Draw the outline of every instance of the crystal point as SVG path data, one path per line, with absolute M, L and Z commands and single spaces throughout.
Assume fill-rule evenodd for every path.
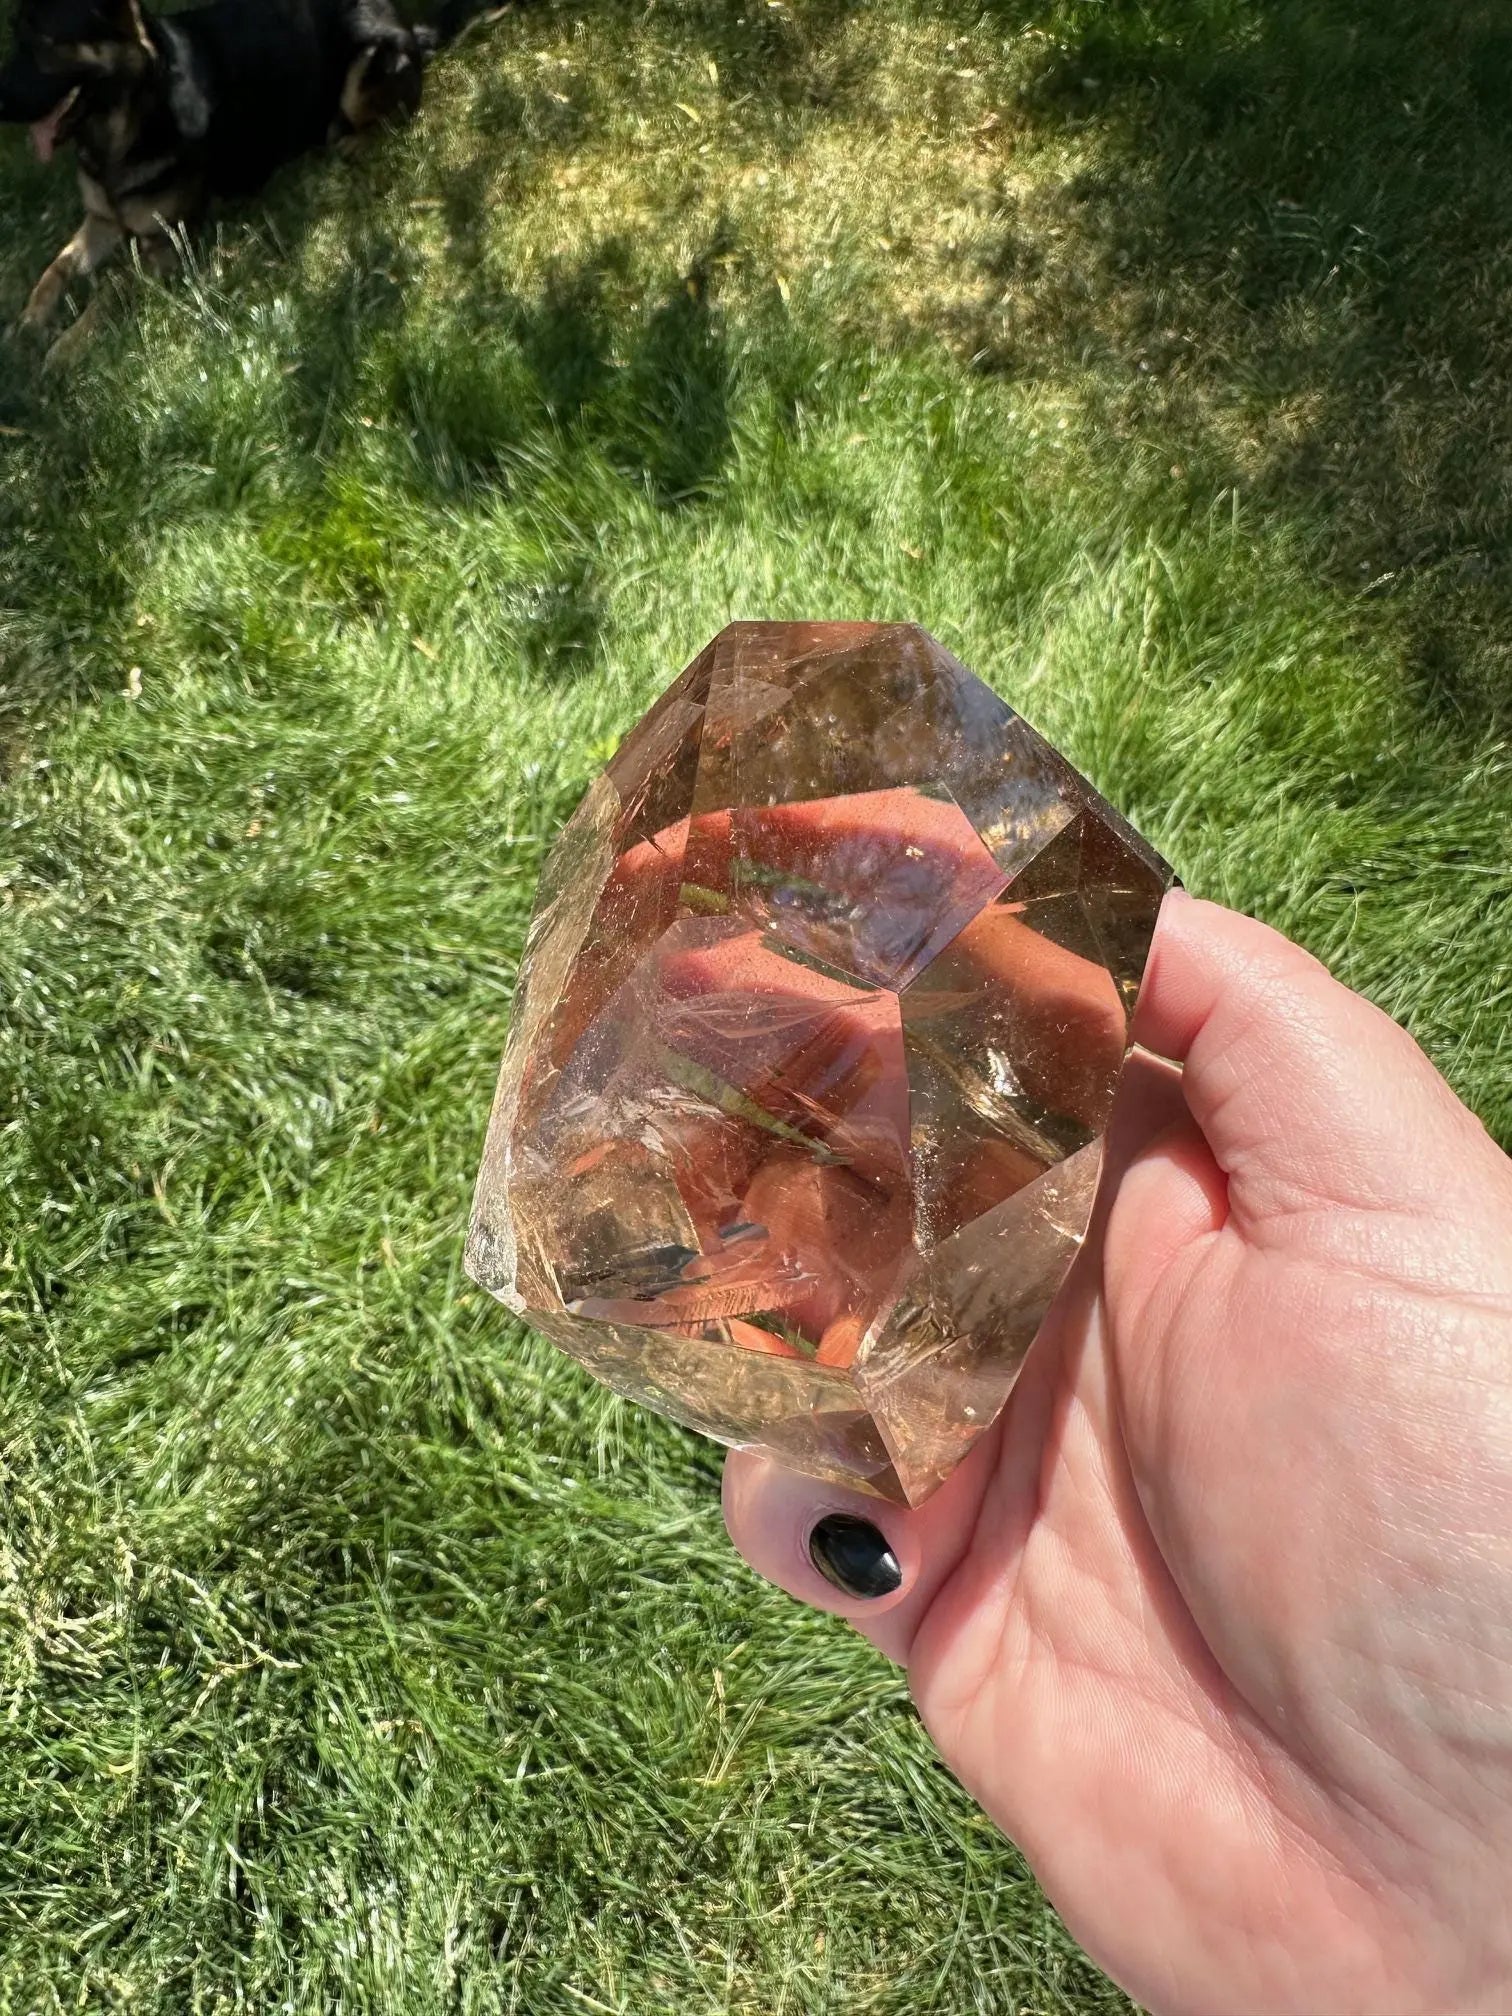
M 612 1387 L 726 1443 L 763 1448 L 794 1468 L 904 1502 L 927 1498 L 993 1420 L 1087 1229 L 1106 1128 L 1168 868 L 1051 746 L 922 630 L 910 625 L 737 623 L 719 635 L 634 728 L 560 836 L 543 871 L 476 1196 L 466 1264 L 473 1277 Z

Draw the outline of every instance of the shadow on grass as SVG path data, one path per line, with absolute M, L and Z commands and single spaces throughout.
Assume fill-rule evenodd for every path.
M 1114 423 L 1207 444 L 1237 485 L 1317 523 L 1327 566 L 1346 591 L 1396 600 L 1423 704 L 1474 729 L 1512 709 L 1512 28 L 1503 9 L 1480 0 L 1435 10 L 1393 0 L 1362 10 L 1349 0 L 1167 0 L 1155 7 L 1071 1 L 1055 8 L 998 0 L 995 17 L 1041 50 L 1016 112 L 1034 131 L 1087 140 L 1099 168 L 1067 183 L 1041 212 L 1007 201 L 980 265 L 980 309 L 955 331 L 982 368 L 1057 375 L 1082 366 L 1115 388 Z
M 420 451 L 416 465 L 435 497 L 484 486 L 517 500 L 527 491 L 552 491 L 563 471 L 596 459 L 661 510 L 691 510 L 713 499 L 732 451 L 733 372 L 714 287 L 718 259 L 728 240 L 719 233 L 683 274 L 664 281 L 650 303 L 628 316 L 614 298 L 633 286 L 633 261 L 625 242 L 612 237 L 570 265 L 554 267 L 534 298 L 506 297 L 483 313 L 484 333 L 477 341 L 465 320 L 423 356 L 396 357 L 392 400 L 411 423 Z M 527 666 L 538 674 L 577 675 L 596 663 L 606 611 L 600 529 L 576 506 L 559 511 L 552 567 L 514 599 L 512 628 Z
M 343 190 L 336 205 L 342 256 L 284 296 L 289 359 L 261 423 L 293 451 L 281 459 L 276 495 L 253 506 L 259 546 L 301 589 L 354 617 L 376 620 L 405 601 L 405 562 L 397 544 L 407 508 L 443 519 L 449 506 L 532 505 L 542 530 L 536 562 L 502 590 L 509 634 L 525 667 L 537 675 L 572 679 L 597 663 L 607 606 L 601 509 L 616 515 L 639 496 L 661 511 L 686 511 L 713 500 L 732 451 L 733 372 L 716 282 L 731 239 L 721 226 L 690 262 L 645 286 L 644 261 L 612 235 L 523 295 L 495 285 L 464 244 L 448 246 L 445 311 L 413 325 L 416 258 L 365 193 Z M 218 390 L 183 401 L 177 385 L 134 440 L 132 412 L 94 413 L 105 391 L 37 379 L 15 394 L 16 423 L 0 441 L 0 522 L 23 531 L 0 564 L 0 654 L 6 661 L 0 716 L 23 689 L 27 718 L 120 685 L 120 635 L 129 628 L 145 547 L 182 513 L 236 512 L 260 470 Z M 277 680 L 296 644 L 292 609 L 258 605 L 243 613 L 234 647 L 248 678 Z M 356 415 L 391 459 L 362 462 Z M 279 229 L 274 259 L 292 265 L 296 234 Z M 109 343 L 129 353 L 140 339 L 124 318 Z M 195 471 L 185 499 L 173 471 Z
M 663 506 L 685 504 L 707 493 L 729 454 L 732 442 L 729 412 L 730 370 L 723 337 L 712 308 L 714 277 L 719 259 L 730 247 L 729 235 L 722 229 L 693 262 L 681 282 L 666 290 L 641 330 L 627 363 L 615 428 L 606 446 L 611 459 Z
M 529 41 L 535 25 L 505 20 L 445 59 L 418 143 L 433 154 L 426 177 L 446 238 L 442 274 L 423 264 L 392 207 L 403 199 L 408 140 L 373 142 L 348 163 L 318 158 L 290 164 L 258 199 L 223 213 L 230 264 L 225 321 L 237 323 L 249 298 L 291 319 L 296 336 L 276 419 L 285 459 L 272 543 L 317 589 L 371 616 L 385 590 L 380 512 L 355 508 L 349 482 L 333 501 L 324 494 L 332 469 L 350 457 L 358 405 L 378 427 L 390 416 L 367 406 L 375 373 L 389 375 L 392 418 L 413 420 L 417 446 L 405 478 L 434 504 L 460 492 L 564 492 L 587 454 L 661 510 L 695 509 L 715 497 L 733 448 L 734 373 L 717 283 L 734 241 L 723 224 L 673 270 L 612 230 L 524 297 L 500 279 L 498 205 L 544 185 L 615 96 L 626 31 L 601 8 L 602 62 L 575 72 L 568 94 L 554 88 L 551 74 L 483 55 L 496 40 Z M 141 350 L 139 377 L 154 375 L 127 275 L 101 338 L 68 380 L 45 381 L 37 354 L 0 333 L 0 635 L 4 715 L 24 688 L 26 715 L 113 687 L 146 545 L 186 510 L 235 510 L 260 474 L 248 427 L 239 442 L 166 369 L 156 399 L 111 397 L 132 349 Z M 829 112 L 864 86 L 869 58 L 845 45 L 852 0 L 736 16 L 709 0 L 676 9 L 675 38 L 709 58 L 723 96 L 741 101 L 771 141 L 787 113 Z M 595 662 L 604 612 L 600 526 L 561 525 L 539 579 L 520 588 L 510 627 L 531 667 L 571 674 Z M 78 214 L 71 174 L 34 163 L 14 136 L 6 136 L 7 267 L 0 319 L 8 319 Z M 422 285 L 445 299 L 444 326 L 411 346 L 406 322 Z M 175 312 L 193 316 L 190 285 L 174 281 Z M 293 536 L 291 519 L 306 516 L 309 536 Z
M 733 449 L 734 368 L 715 283 L 728 236 L 718 231 L 684 271 L 661 275 L 644 300 L 631 247 L 614 235 L 552 268 L 529 296 L 489 285 L 480 267 L 459 263 L 456 271 L 472 276 L 445 316 L 414 330 L 367 318 L 355 353 L 341 363 L 342 383 L 328 369 L 289 395 L 300 402 L 300 424 L 318 464 L 317 418 L 336 401 L 347 412 L 362 382 L 364 399 L 408 440 L 409 452 L 390 478 L 428 511 L 487 502 L 530 507 L 542 533 L 540 563 L 531 578 L 506 592 L 510 632 L 529 670 L 558 678 L 578 676 L 597 662 L 606 612 L 603 513 L 616 516 L 642 498 L 661 511 L 683 512 L 715 501 Z M 365 540 L 376 564 L 364 570 L 356 543 L 338 541 L 336 590 L 349 598 L 383 592 L 377 530 Z M 319 578 L 328 529 L 317 524 L 310 551 L 285 555 Z M 310 307 L 312 346 L 331 325 L 327 309 Z
M 1391 0 L 1363 15 L 1347 0 L 1164 0 L 1152 7 L 1083 0 L 989 0 L 1021 77 L 1009 121 L 1072 144 L 1088 165 L 1056 186 L 1006 177 L 977 245 L 969 298 L 937 313 L 976 368 L 1088 384 L 1113 426 L 1210 493 L 1226 483 L 1311 526 L 1321 563 L 1344 592 L 1390 601 L 1424 708 L 1476 732 L 1512 705 L 1512 31 L 1489 0 L 1432 12 Z M 540 189 L 616 94 L 623 26 L 603 7 L 591 14 L 604 54 L 563 93 L 474 56 L 484 37 L 453 59 L 473 94 L 463 107 L 439 93 L 435 129 L 464 124 L 428 176 L 444 235 L 445 325 L 417 346 L 406 329 L 420 270 L 385 207 L 400 174 L 398 151 L 380 142 L 355 169 L 298 163 L 258 207 L 278 245 L 269 267 L 296 270 L 308 235 L 336 214 L 342 257 L 291 291 L 300 340 L 285 407 L 311 482 L 318 482 L 381 355 L 391 412 L 414 428 L 409 480 L 435 500 L 490 487 L 514 497 L 561 482 L 585 454 L 597 458 L 661 509 L 693 509 L 714 496 L 732 451 L 736 377 L 716 284 L 734 244 L 724 226 L 678 271 L 647 269 L 641 245 L 617 223 L 523 298 L 497 272 L 497 208 L 520 189 Z M 734 12 L 709 0 L 685 0 L 665 14 L 663 32 L 709 57 L 723 98 L 744 104 L 764 146 L 863 101 L 876 52 L 850 0 Z M 0 370 L 0 425 L 40 430 L 57 450 L 11 504 L 31 526 L 25 595 L 79 596 L 82 627 L 130 592 L 130 552 L 158 479 L 118 453 L 115 481 L 141 485 L 118 512 L 81 480 L 94 452 L 87 413 L 75 421 L 16 370 Z M 525 658 L 569 671 L 594 662 L 603 609 L 597 527 L 573 524 L 515 615 Z M 21 212 L 56 186 L 19 161 L 6 175 Z M 939 18 L 980 19 L 957 0 L 935 0 Z M 529 35 L 524 16 L 489 35 Z
M 450 465 L 479 481 L 519 483 L 518 458 L 510 455 L 544 419 L 572 446 L 592 448 L 661 508 L 693 504 L 711 493 L 731 453 L 733 376 L 717 292 L 721 264 L 735 253 L 734 233 L 722 220 L 682 270 L 642 287 L 635 247 L 623 234 L 610 233 L 570 261 L 555 261 L 529 297 L 488 284 L 481 260 L 453 242 L 450 264 L 467 279 L 451 341 L 402 369 L 438 469 Z M 503 338 L 512 346 L 502 379 L 480 355 L 480 349 Z

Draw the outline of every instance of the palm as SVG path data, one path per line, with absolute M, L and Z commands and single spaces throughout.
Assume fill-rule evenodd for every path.
M 727 1468 L 726 1511 L 741 1551 L 788 1588 L 845 1614 L 909 1670 L 922 1712 L 948 1763 L 1022 1847 L 1089 1951 L 1161 2015 L 1469 2016 L 1510 2006 L 1512 1933 L 1505 1878 L 1512 1837 L 1512 1168 L 1401 1031 L 1264 927 L 1188 900 L 1165 912 L 1137 1018 L 1140 1038 L 1184 1072 L 1134 1053 L 1110 1131 L 1108 1182 L 1086 1248 L 1029 1357 L 1003 1422 L 926 1506 L 884 1518 L 904 1581 L 885 1603 L 844 1599 L 795 1566 L 817 1490 L 745 1456 Z
M 1242 1978 L 1250 2008 L 1306 2011 L 1353 2006 L 1364 1973 L 1385 2007 L 1417 2007 L 1401 1956 L 1419 1963 L 1435 1900 L 1415 1878 L 1413 1848 L 1426 1824 L 1447 1852 L 1457 1823 L 1444 1820 L 1463 1758 L 1447 1716 L 1442 1754 L 1403 1770 L 1403 1751 L 1420 1748 L 1423 1687 L 1461 1697 L 1495 1648 L 1446 1612 L 1437 1578 L 1413 1559 L 1451 1511 L 1458 1435 L 1423 1436 L 1420 1406 L 1381 1407 L 1383 1387 L 1404 1377 L 1422 1390 L 1424 1348 L 1455 1335 L 1465 1302 L 1426 1277 L 1442 1240 L 1382 1228 L 1418 1198 L 1345 1194 L 1265 1195 L 1252 1169 L 1227 1179 L 1189 1128 L 1150 1143 L 1143 1112 L 1114 1205 L 1043 1335 L 1004 1429 L 967 1550 L 914 1637 L 912 1671 L 922 1710 L 948 1762 L 1022 1843 L 1079 1934 L 1115 1975 L 1164 2010 L 1229 2008 Z M 1504 1744 L 1480 1793 L 1478 1820 L 1493 1826 L 1512 1787 L 1512 1745 Z M 1147 1066 L 1134 1107 L 1163 1097 Z
M 1290 1843 L 1274 1824 L 1255 1825 L 1272 1798 L 1245 1740 L 1244 1676 L 1222 1672 L 1153 1537 L 1134 1482 L 1103 1296 L 1088 1275 L 1060 1306 L 1029 1387 L 1015 1405 L 969 1552 L 916 1640 L 913 1670 L 922 1710 L 945 1756 L 988 1811 L 1007 1820 L 1080 1937 L 1114 1974 L 1162 2006 L 1218 2007 L 1237 1952 L 1254 1939 L 1254 1915 L 1291 1888 Z M 1209 1992 L 1190 2000 L 1193 1948 L 1205 1952 Z M 1160 1970 L 1163 1953 L 1183 1955 L 1181 2001 Z M 1248 1457 L 1209 1442 L 1200 1470 Z M 1205 1484 L 1188 1471 L 1181 1492 L 1200 1499 Z M 1163 1343 L 1135 1335 L 1131 1352 Z M 1018 1544 L 1004 1555 L 1005 1528 Z

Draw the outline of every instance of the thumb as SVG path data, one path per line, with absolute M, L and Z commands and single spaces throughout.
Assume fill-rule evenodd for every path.
M 1267 1220 L 1304 1219 L 1338 1208 L 1369 1212 L 1418 1211 L 1441 1220 L 1474 1199 L 1483 1212 L 1487 1166 L 1508 1164 L 1406 1032 L 1381 1011 L 1334 979 L 1322 964 L 1273 929 L 1218 906 L 1177 893 L 1166 899 L 1136 1016 L 1135 1040 L 1183 1066 L 1186 1103 L 1228 1185 L 1228 1208 L 1245 1230 Z
M 986 1433 L 958 1469 L 924 1505 L 910 1509 L 788 1472 L 770 1459 L 750 1451 L 731 1451 L 724 1466 L 724 1507 L 727 1527 L 738 1552 L 762 1575 L 808 1605 L 843 1616 L 892 1660 L 907 1665 L 916 1632 L 933 1599 L 965 1553 L 997 1454 L 999 1430 Z

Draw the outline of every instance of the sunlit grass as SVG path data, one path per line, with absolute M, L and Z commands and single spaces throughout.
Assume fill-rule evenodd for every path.
M 478 36 L 439 69 L 422 123 L 353 162 L 309 163 L 223 227 L 170 289 L 131 283 L 83 360 L 46 382 L 18 348 L 0 366 L 0 731 L 10 804 L 0 865 L 0 1729 L 0 2008 L 904 2012 L 1091 2011 L 1122 2006 L 1065 1939 L 1023 1871 L 931 1759 L 897 1680 L 838 1630 L 759 1589 L 723 1546 L 714 1451 L 615 1402 L 473 1295 L 459 1273 L 460 1236 L 540 852 L 617 736 L 690 653 L 733 615 L 919 618 L 1059 741 L 1205 891 L 1271 916 L 1405 1019 L 1504 1139 L 1512 1135 L 1507 963 L 1512 795 L 1506 725 L 1507 107 L 1494 20 L 1359 32 L 1330 6 L 721 6 L 540 8 Z M 0 307 L 8 315 L 73 220 L 66 187 L 4 143 Z M 1375 101 L 1412 80 L 1408 108 L 1336 136 L 1327 92 Z

